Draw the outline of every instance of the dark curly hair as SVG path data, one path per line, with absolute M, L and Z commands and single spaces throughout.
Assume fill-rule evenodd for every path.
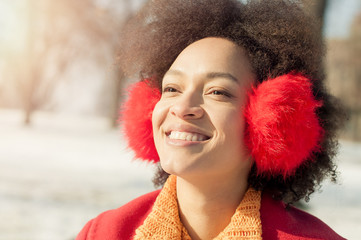
M 183 49 L 195 41 L 208 37 L 222 37 L 232 41 L 246 50 L 258 83 L 260 83 L 270 77 L 276 77 L 294 71 L 299 72 L 313 79 L 313 92 L 316 100 L 322 100 L 323 104 L 317 111 L 320 123 L 326 133 L 321 143 L 322 151 L 314 153 L 315 161 L 307 161 L 297 169 L 294 175 L 287 178 L 280 176 L 266 177 L 258 174 L 255 164 L 250 173 L 248 181 L 251 186 L 256 189 L 270 192 L 274 198 L 283 200 L 288 203 L 295 202 L 303 198 L 308 201 L 310 195 L 319 187 L 321 182 L 326 178 L 336 181 L 337 175 L 334 160 L 338 144 L 335 132 L 342 126 L 344 118 L 343 108 L 337 100 L 327 92 L 324 83 L 325 76 L 323 70 L 323 64 L 324 48 L 317 22 L 310 16 L 305 13 L 301 5 L 295 1 L 277 0 L 250 1 L 246 3 L 234 0 L 153 0 L 144 6 L 140 12 L 129 22 L 123 34 L 120 53 L 120 66 L 130 77 L 139 72 L 142 78 L 153 77 L 155 86 L 161 89 L 162 77 Z M 163 185 L 168 176 L 159 165 L 159 169 L 154 178 L 154 184 L 159 186 Z

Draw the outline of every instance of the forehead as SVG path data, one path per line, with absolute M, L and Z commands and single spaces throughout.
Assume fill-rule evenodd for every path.
M 222 38 L 217 38 L 213 37 L 211 38 L 205 38 L 195 42 L 186 47 L 178 56 L 169 69 L 168 73 L 172 73 L 176 72 L 191 77 L 195 75 L 207 75 L 210 73 L 225 73 L 230 74 L 238 79 L 250 78 L 251 74 L 253 77 L 251 66 L 245 50 L 241 47 L 229 40 Z
M 243 52 L 243 48 L 239 46 L 235 43 L 225 38 L 215 37 L 207 37 L 194 42 L 189 45 L 184 49 L 183 50 L 179 56 L 183 55 L 187 53 L 196 51 L 201 52 L 209 52 L 209 50 L 211 50 L 215 52 L 229 54 L 232 52 Z

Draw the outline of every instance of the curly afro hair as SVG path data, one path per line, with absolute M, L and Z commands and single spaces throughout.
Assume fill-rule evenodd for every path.
M 323 105 L 316 112 L 324 132 L 324 136 L 320 144 L 321 150 L 313 154 L 314 161 L 307 161 L 296 170 L 294 175 L 285 178 L 281 175 L 265 176 L 257 174 L 257 166 L 253 166 L 248 179 L 250 185 L 256 189 L 270 192 L 274 198 L 290 203 L 295 202 L 303 198 L 308 201 L 309 197 L 320 185 L 323 180 L 329 177 L 333 182 L 337 179 L 336 166 L 333 159 L 336 154 L 338 144 L 336 133 L 344 121 L 344 110 L 338 101 L 326 91 L 324 81 L 325 77 L 322 64 L 324 52 L 324 47 L 319 31 L 319 25 L 313 18 L 305 13 L 301 5 L 295 1 L 277 0 L 250 1 L 244 2 L 233 0 L 153 0 L 146 4 L 142 9 L 127 25 L 123 34 L 119 59 L 121 68 L 130 76 L 141 75 L 141 79 L 152 77 L 154 83 L 160 90 L 163 76 L 183 49 L 195 41 L 208 37 L 222 37 L 230 40 L 246 50 L 258 83 L 294 71 L 309 77 L 312 81 L 312 91 L 317 101 L 322 101 Z M 169 175 L 159 168 L 154 179 L 155 186 L 162 186 Z

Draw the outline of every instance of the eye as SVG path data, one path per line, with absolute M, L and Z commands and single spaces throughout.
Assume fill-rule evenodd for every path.
M 176 91 L 178 90 L 173 87 L 165 87 L 163 90 L 163 92 L 178 92 Z
M 224 92 L 217 90 L 215 90 L 211 92 L 211 94 L 216 95 L 225 95 Z
M 172 84 L 170 85 L 165 85 L 162 90 L 162 97 L 166 97 L 166 98 L 178 96 L 179 95 L 181 91 L 180 91 L 179 87 Z
M 233 96 L 226 91 L 220 90 L 213 90 L 209 93 L 212 95 L 216 95 L 228 97 L 232 97 Z

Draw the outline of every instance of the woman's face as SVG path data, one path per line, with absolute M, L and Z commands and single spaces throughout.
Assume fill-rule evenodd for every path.
M 246 101 L 246 94 L 255 78 L 248 59 L 243 49 L 232 42 L 222 38 L 206 38 L 191 44 L 181 52 L 165 75 L 162 82 L 162 97 L 155 107 L 152 118 L 154 139 L 162 167 L 166 172 L 180 176 L 206 176 L 213 177 L 243 172 L 246 168 L 248 172 L 252 163 L 244 144 L 244 122 L 243 111 Z

